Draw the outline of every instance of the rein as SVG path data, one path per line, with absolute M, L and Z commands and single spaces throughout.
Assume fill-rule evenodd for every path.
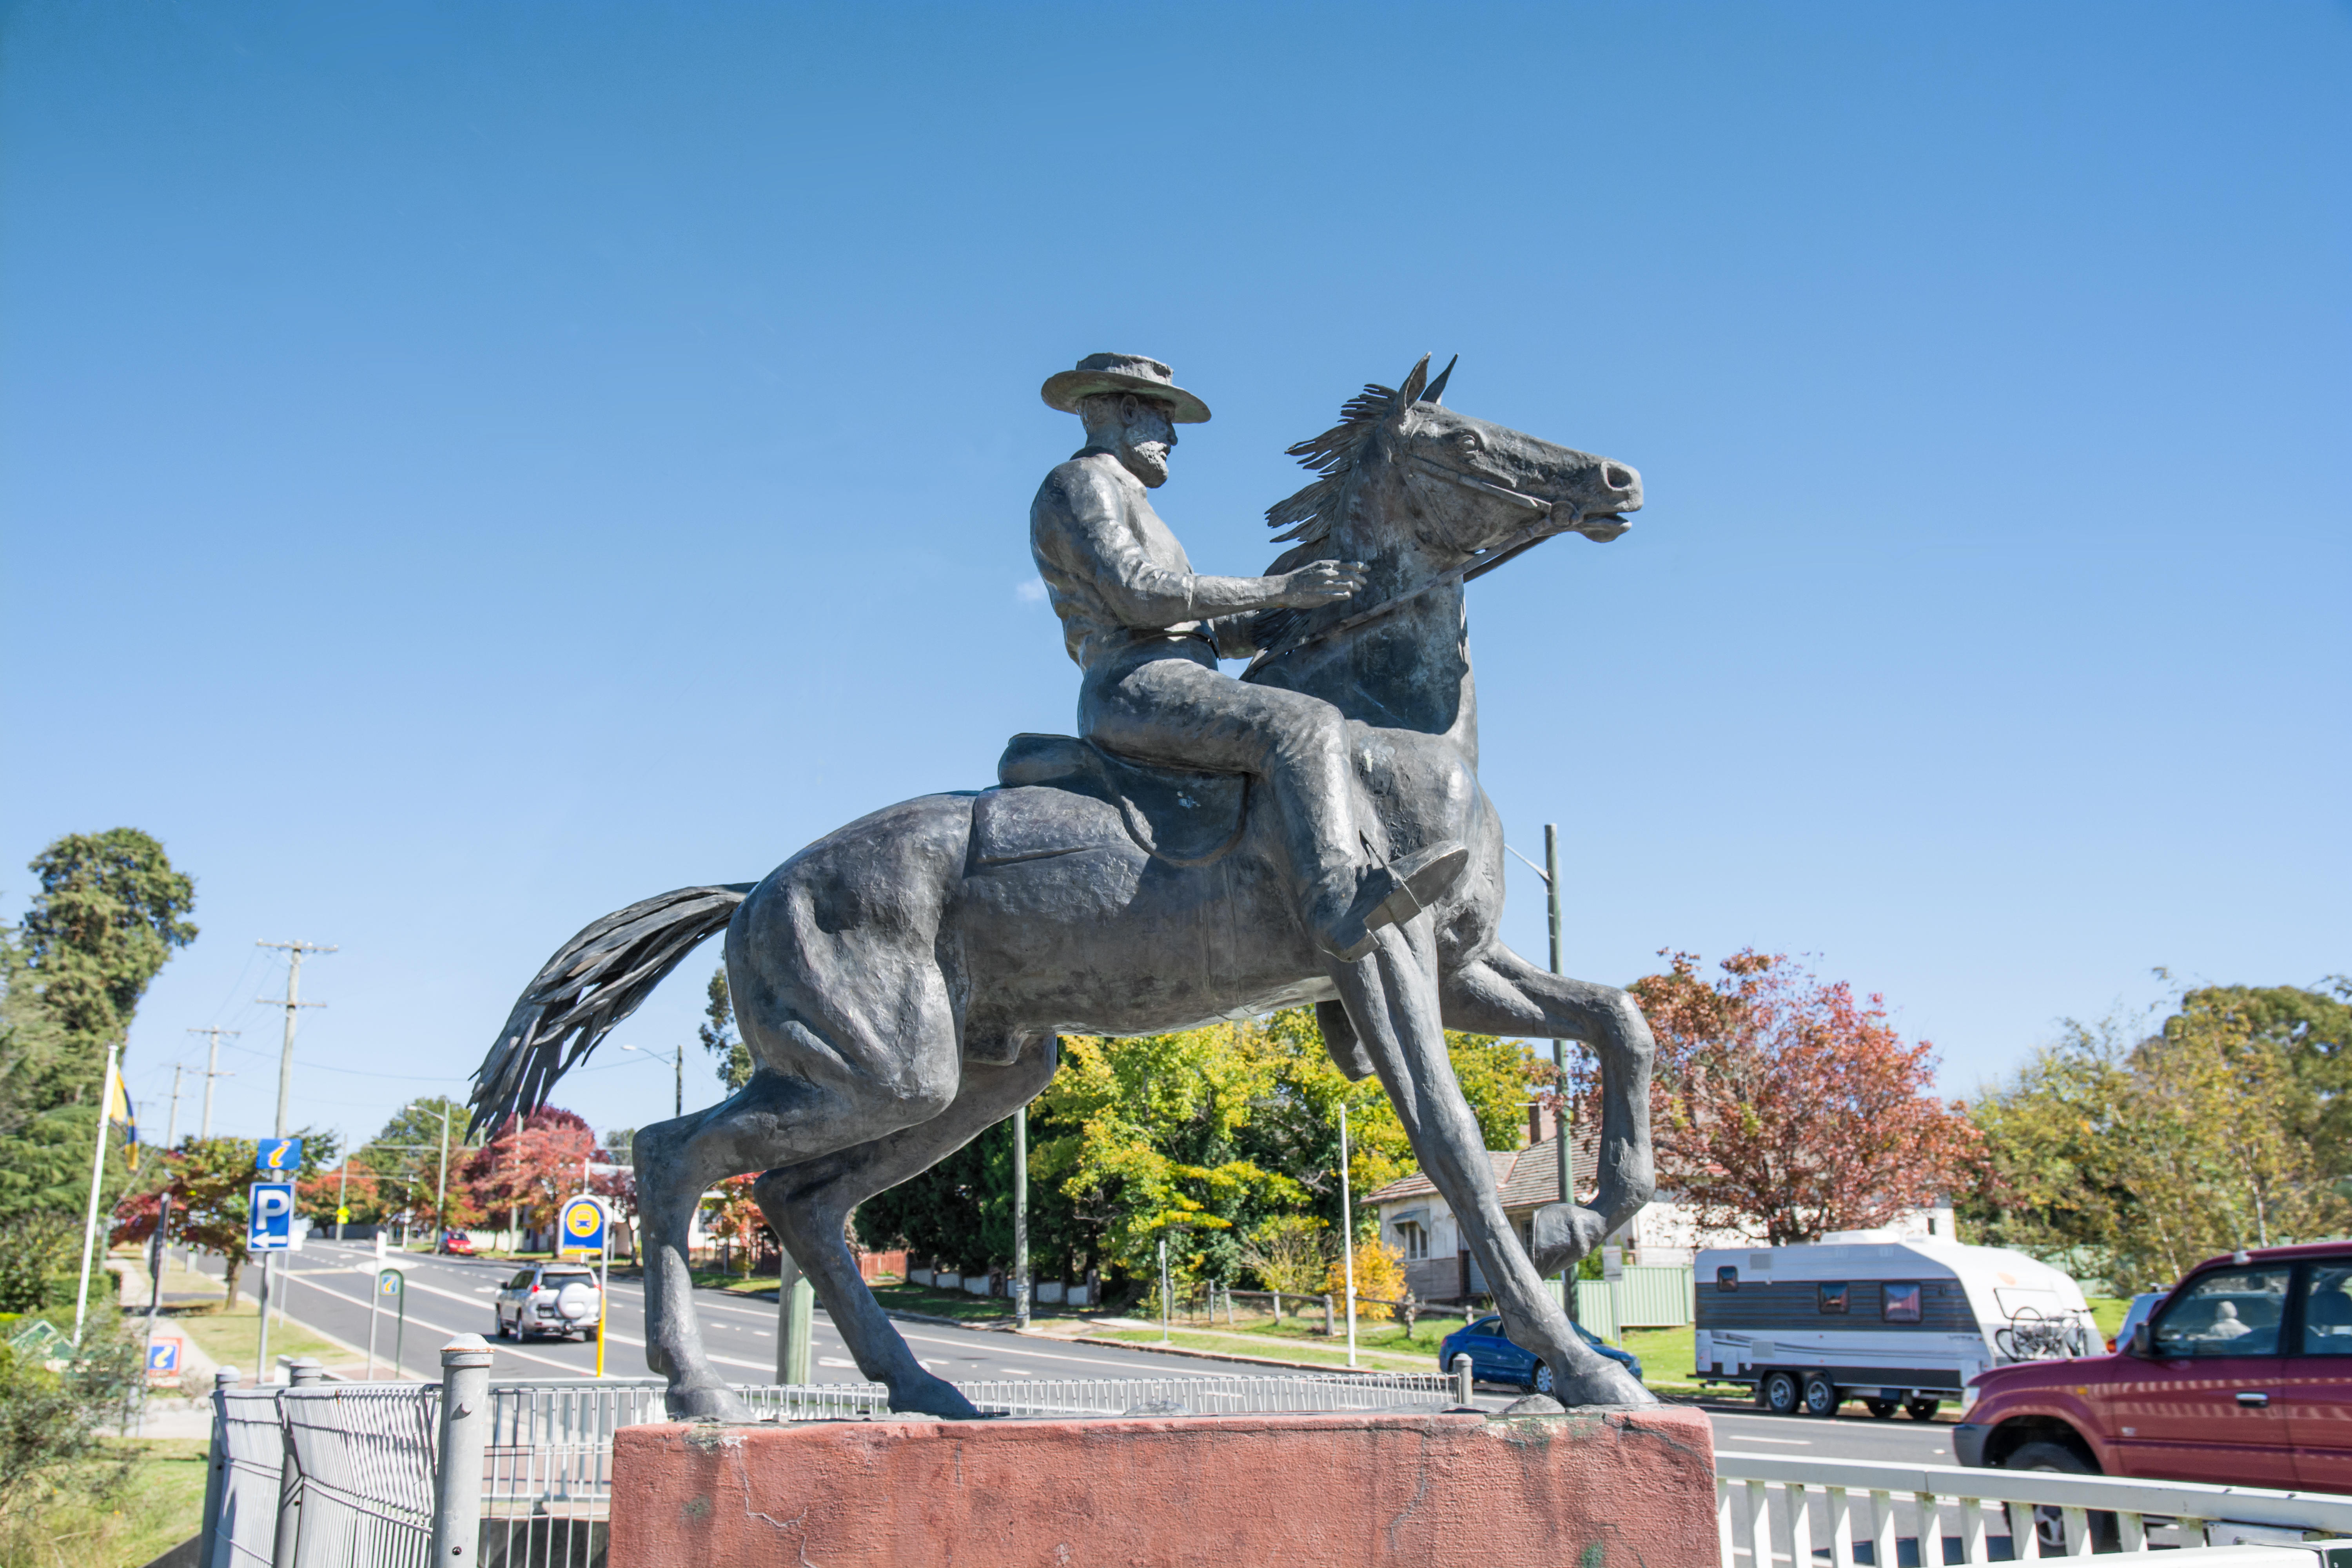
M 1280 647 L 1261 651 L 1241 675 L 1244 680 L 1276 659 L 1331 637 L 1377 620 L 1420 595 L 1457 582 L 1469 582 L 1539 543 L 1559 531 L 1549 526 L 1555 504 L 1506 486 L 1452 469 L 1416 455 L 1406 459 L 1425 473 L 1489 498 L 1501 500 L 1535 512 L 1537 520 L 1506 539 L 1430 580 L 1335 622 L 1296 637 Z

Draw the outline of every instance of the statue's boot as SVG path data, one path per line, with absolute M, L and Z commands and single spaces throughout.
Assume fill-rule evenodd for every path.
M 1421 849 L 1392 862 L 1361 868 L 1358 873 L 1356 895 L 1344 911 L 1327 917 L 1319 909 L 1314 923 L 1316 939 L 1322 949 L 1345 962 L 1355 963 L 1369 954 L 1374 946 L 1373 932 L 1384 925 L 1406 923 L 1446 892 L 1465 868 L 1469 852 L 1458 841 L 1447 841 Z

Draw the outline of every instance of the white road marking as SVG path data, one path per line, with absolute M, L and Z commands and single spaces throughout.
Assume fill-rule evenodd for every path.
M 855 1368 L 856 1363 L 848 1358 L 828 1357 L 818 1357 L 817 1364 L 827 1367 L 848 1368 Z

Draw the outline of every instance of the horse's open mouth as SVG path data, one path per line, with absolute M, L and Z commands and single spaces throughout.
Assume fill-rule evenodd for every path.
M 1620 512 L 1590 514 L 1579 520 L 1572 530 L 1592 540 L 1604 542 L 1616 539 L 1631 527 L 1630 520 Z

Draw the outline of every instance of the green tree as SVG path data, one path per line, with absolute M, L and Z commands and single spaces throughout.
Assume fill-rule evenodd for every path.
M 2337 1107 L 2326 1083 L 2342 1058 L 2332 1040 L 2340 997 L 2315 991 L 2285 997 L 2275 988 L 2210 987 L 2188 992 L 2153 1030 L 2143 1018 L 2066 1024 L 2063 1035 L 1971 1110 L 1991 1157 L 1990 1178 L 1969 1200 L 1963 1213 L 1985 1239 L 2045 1257 L 2084 1274 L 2103 1274 L 2119 1289 L 2168 1284 L 2199 1261 L 2220 1252 L 2339 1234 L 2352 1219 L 2352 1206 L 2337 1190 L 2344 1152 L 2330 1131 Z
M 1166 1232 L 1176 1273 L 1228 1282 L 1294 1261 L 1321 1277 L 1323 1236 L 1336 1237 L 1340 1216 L 1338 1111 L 1344 1101 L 1350 1116 L 1350 1181 L 1360 1194 L 1413 1168 L 1404 1131 L 1376 1079 L 1351 1084 L 1333 1067 L 1312 1010 L 1301 1007 L 1255 1022 L 1133 1038 L 1065 1037 L 1060 1070 L 1031 1110 L 1030 1233 L 1033 1265 L 1040 1274 L 1075 1277 L 1091 1266 L 1135 1279 L 1155 1279 L 1158 1240 Z M 860 1205 L 855 1226 L 869 1247 L 902 1241 L 915 1253 L 971 1270 L 1011 1261 L 1011 1126 L 1001 1122 L 910 1181 Z M 1516 1147 L 1531 1083 L 1545 1075 L 1521 1045 L 1487 1037 L 1448 1035 L 1457 1074 L 1491 1147 Z
M 366 1167 L 374 1176 L 374 1199 L 382 1215 L 413 1215 L 419 1223 L 431 1224 L 436 1188 L 441 1185 L 441 1152 L 446 1121 L 448 1154 L 446 1191 L 453 1207 L 471 1152 L 482 1146 L 478 1137 L 468 1136 L 469 1107 L 450 1097 L 424 1097 L 394 1113 L 377 1134 L 353 1152 L 353 1165 Z
M 44 1000 L 18 931 L 0 931 L 0 1142 L 16 1136 L 32 1117 L 59 1102 L 58 1085 L 75 1052 L 64 1027 Z M 0 1157 L 0 1171 L 11 1163 Z
M 751 1056 L 736 1026 L 724 964 L 715 970 L 708 984 L 704 1023 L 698 1027 L 698 1037 L 704 1048 L 714 1057 L 716 1075 L 730 1095 L 748 1082 L 754 1069 Z
M 160 843 L 138 829 L 121 827 L 95 835 L 72 835 L 54 842 L 29 864 L 39 884 L 22 925 L 24 952 L 44 1004 L 74 1049 L 62 1089 L 68 1098 L 85 1098 L 97 1089 L 105 1047 L 121 1041 L 148 984 L 174 951 L 195 940 L 197 927 L 184 918 L 194 906 L 194 882 L 172 866 Z

